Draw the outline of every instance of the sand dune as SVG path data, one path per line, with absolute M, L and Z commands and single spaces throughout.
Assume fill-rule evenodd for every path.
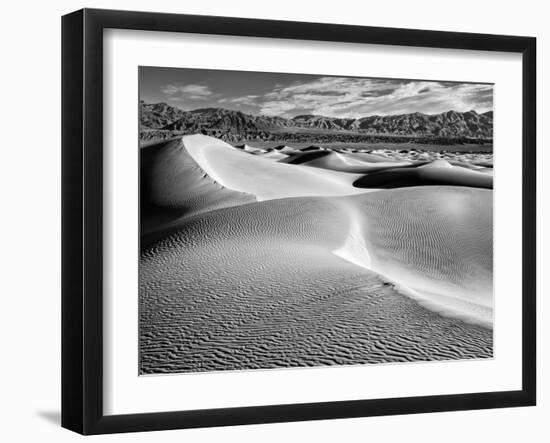
M 213 181 L 196 163 L 187 153 L 180 138 L 175 140 L 150 144 L 140 150 L 140 181 L 141 185 L 140 193 L 141 229 L 142 235 L 161 230 L 172 224 L 181 217 L 209 211 L 220 208 L 234 206 L 255 201 L 255 196 L 230 190 Z
M 284 145 L 286 146 L 281 146 L 274 148 L 277 150 L 281 153 L 283 153 L 287 155 L 292 155 L 299 154 L 301 151 L 297 149 Z
M 253 156 L 233 148 L 229 144 L 211 137 L 201 135 L 183 136 L 183 143 L 187 151 L 198 165 L 215 181 L 227 189 L 254 195 L 259 200 L 263 200 L 288 197 L 349 195 L 365 192 L 352 186 L 353 182 L 358 179 L 360 175 L 350 174 L 277 162 L 261 156 Z
M 321 149 L 317 146 L 310 145 L 310 146 L 305 147 L 297 149 L 300 151 L 302 152 L 317 151 Z
M 245 144 L 242 149 L 246 152 L 248 152 L 252 154 L 264 154 L 269 151 L 265 149 L 253 147 L 246 144 Z
M 385 159 L 375 156 L 369 156 L 369 154 L 364 154 L 364 158 L 361 154 L 352 154 L 327 151 L 312 151 L 293 155 L 280 161 L 286 163 L 303 165 L 337 171 L 359 174 L 364 174 L 385 169 L 412 165 L 411 161 L 401 162 L 389 159 Z
M 480 161 L 474 163 L 474 164 L 481 167 L 492 168 L 493 168 L 493 160 L 491 159 L 492 160 Z
M 373 155 L 380 155 L 389 158 L 404 161 L 411 161 L 415 163 L 422 162 L 429 162 L 440 159 L 446 160 L 453 164 L 467 167 L 472 166 L 492 167 L 493 163 L 493 156 L 492 152 L 456 152 L 440 150 L 406 149 L 399 150 L 391 149 L 376 149 L 370 152 Z
M 287 156 L 287 158 L 281 162 L 283 163 L 296 164 L 301 164 L 321 158 L 326 156 L 330 154 L 330 151 L 317 149 L 315 150 L 309 150 L 295 154 Z
M 387 162 L 391 162 L 402 163 L 402 162 L 413 163 L 409 160 L 405 159 L 398 159 L 389 157 L 382 154 L 376 154 L 365 152 L 346 152 L 345 154 L 346 158 L 350 159 L 354 159 L 370 163 Z
M 313 197 L 272 200 L 223 209 L 187 219 L 176 232 L 145 250 L 140 261 L 140 365 L 142 373 L 263 368 L 298 366 L 457 359 L 492 356 L 492 333 L 488 329 L 435 313 L 394 289 L 394 284 L 367 268 L 388 270 L 391 276 L 398 276 L 402 285 L 408 283 L 420 290 L 427 288 L 446 291 L 455 298 L 475 284 L 477 278 L 483 283 L 487 276 L 476 268 L 489 262 L 478 242 L 478 232 L 467 227 L 477 209 L 470 201 L 479 190 L 473 190 L 471 195 L 457 188 L 440 188 L 414 198 L 412 190 L 382 192 L 341 198 L 323 198 Z M 437 206 L 440 198 L 446 201 L 460 199 L 460 213 L 465 213 L 464 226 L 452 220 L 458 214 L 455 207 L 445 207 L 429 222 L 420 214 Z M 356 235 L 363 245 L 349 253 L 355 261 L 341 255 L 351 235 Z M 410 240 L 420 245 L 417 253 L 404 247 Z M 451 281 L 448 287 L 437 282 L 442 276 Z M 372 258 L 365 264 L 363 253 L 367 248 Z M 439 258 L 442 249 L 449 255 Z M 473 303 L 485 301 L 470 297 Z
M 142 248 L 139 277 L 140 329 L 140 372 L 147 373 L 265 368 L 297 366 L 455 359 L 492 356 L 492 190 L 464 186 L 465 180 L 489 174 L 455 166 L 444 160 L 361 175 L 302 164 L 285 163 L 244 152 L 212 137 L 198 135 L 153 145 L 142 150 Z M 354 188 L 352 183 L 389 173 L 397 183 L 408 173 L 417 174 L 400 189 L 371 190 Z M 310 161 L 331 159 L 328 165 L 368 163 L 367 156 L 351 157 L 326 151 L 309 151 Z M 450 174 L 461 186 L 411 186 L 415 179 L 431 184 Z M 387 162 L 387 158 L 371 159 L 371 164 Z
M 492 171 L 492 168 L 477 165 L 476 163 L 469 163 L 462 161 L 448 160 L 449 163 L 454 166 L 458 166 L 476 171 L 485 171 L 491 169 Z
M 303 150 L 299 153 L 292 155 L 292 160 L 288 163 L 296 164 L 300 164 L 321 158 L 328 157 L 333 157 L 333 153 L 335 157 L 341 158 L 342 162 L 346 162 L 352 164 L 360 164 L 365 163 L 369 164 L 374 163 L 390 163 L 395 164 L 402 163 L 413 164 L 409 161 L 405 161 L 405 162 L 375 154 L 366 153 L 338 152 L 329 150 L 313 149 L 308 148 L 307 150 Z
M 461 186 L 483 188 L 492 188 L 493 184 L 493 175 L 458 166 L 454 166 L 445 160 L 437 160 L 420 166 L 401 168 L 392 168 L 366 175 L 354 182 L 354 186 L 366 188 L 397 188 L 413 186 L 430 185 L 438 185 Z
M 273 150 L 271 151 L 269 151 L 264 154 L 262 154 L 262 157 L 277 161 L 280 160 L 286 159 L 288 156 L 289 155 Z
M 277 160 L 283 159 L 288 157 L 288 154 L 281 152 L 274 148 L 259 148 L 245 144 L 239 145 L 234 146 L 234 148 L 250 154 L 262 156 L 262 157 Z
M 340 256 L 371 270 L 399 285 L 405 294 L 424 302 L 428 307 L 444 314 L 454 316 L 492 328 L 492 191 L 472 188 L 443 186 L 439 187 L 403 188 L 339 200 L 351 215 L 352 227 L 344 245 L 338 252 Z

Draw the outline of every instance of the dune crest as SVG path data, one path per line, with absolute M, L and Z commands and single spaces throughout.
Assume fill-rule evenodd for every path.
M 349 222 L 348 232 L 343 245 L 339 248 L 332 251 L 335 255 L 356 265 L 372 271 L 372 259 L 365 241 L 365 231 L 363 227 L 364 219 L 364 215 L 360 213 L 355 205 L 349 204 L 341 204 L 343 213 L 347 215 Z
M 183 136 L 183 143 L 187 151 L 198 165 L 215 181 L 226 188 L 236 191 L 254 195 L 260 201 L 280 198 L 310 196 L 337 196 L 357 194 L 367 192 L 366 190 L 353 187 L 353 182 L 362 176 L 358 174 L 352 174 L 313 168 L 299 165 L 290 165 L 257 155 L 251 155 L 236 149 L 224 142 L 215 138 L 202 135 Z
M 161 232 L 166 228 L 175 224 L 182 218 L 226 207 L 235 206 L 256 201 L 253 195 L 233 191 L 223 187 L 211 179 L 197 164 L 186 151 L 180 138 L 171 140 L 151 143 L 146 147 L 142 147 L 140 153 L 140 171 L 141 177 L 140 202 L 141 232 L 142 236 L 157 231 Z
M 421 168 L 426 169 L 437 168 L 447 168 L 452 169 L 453 165 L 446 160 L 442 159 L 438 159 L 425 164 L 418 167 Z
M 492 196 L 490 191 L 456 187 L 422 187 L 387 191 L 339 200 L 343 212 L 349 219 L 348 234 L 341 247 L 332 252 L 339 257 L 378 274 L 385 280 L 394 284 L 398 291 L 418 301 L 429 309 L 439 313 L 491 328 L 493 319 L 492 266 Z M 429 218 L 424 217 L 426 213 L 432 214 Z

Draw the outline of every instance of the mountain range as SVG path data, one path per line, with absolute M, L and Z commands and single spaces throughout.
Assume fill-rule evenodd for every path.
M 202 132 L 219 136 L 225 139 L 265 138 L 268 134 L 286 132 L 335 132 L 361 134 L 394 135 L 419 137 L 491 139 L 493 135 L 493 112 L 478 113 L 473 110 L 465 112 L 449 111 L 437 114 L 414 113 L 382 116 L 376 115 L 357 118 L 338 118 L 315 115 L 300 115 L 290 118 L 261 115 L 256 116 L 238 111 L 220 108 L 206 108 L 189 111 L 185 111 L 164 103 L 148 104 L 140 101 L 140 130 L 160 130 L 186 134 Z

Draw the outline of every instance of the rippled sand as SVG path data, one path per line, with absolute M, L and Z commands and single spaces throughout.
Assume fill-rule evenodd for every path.
M 140 333 L 140 374 L 221 370 L 479 358 L 492 357 L 492 191 L 471 187 L 431 186 L 383 190 L 353 188 L 353 180 L 344 173 L 310 166 L 286 164 L 235 149 L 207 137 L 196 136 L 186 141 L 148 147 L 147 168 L 146 199 L 171 214 L 159 221 L 151 209 L 148 230 L 143 232 L 139 279 Z M 298 188 L 302 194 L 312 185 L 312 195 L 332 184 L 330 196 L 284 195 Z M 299 173 L 309 167 L 313 173 L 291 177 L 292 170 Z M 170 171 L 171 180 L 162 172 L 165 167 Z

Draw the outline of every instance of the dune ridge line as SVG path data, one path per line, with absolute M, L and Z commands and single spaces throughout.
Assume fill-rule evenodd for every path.
M 183 136 L 182 141 L 187 151 L 194 160 L 210 177 L 221 185 L 229 189 L 255 195 L 259 201 L 281 198 L 312 196 L 338 196 L 360 194 L 373 191 L 368 189 L 355 188 L 352 183 L 360 178 L 362 174 L 353 174 L 298 165 L 291 165 L 274 161 L 268 158 L 264 158 L 241 151 L 222 141 L 212 137 L 200 135 Z
M 368 247 L 369 241 L 366 232 L 365 225 L 368 221 L 368 217 L 361 213 L 356 206 L 346 201 L 341 205 L 342 212 L 346 214 L 349 220 L 348 232 L 342 246 L 332 251 L 333 254 L 355 265 L 377 274 L 386 282 L 392 284 L 397 292 L 414 300 L 424 307 L 446 317 L 456 318 L 466 322 L 492 329 L 493 325 L 493 309 L 482 304 L 459 298 L 455 294 L 445 293 L 438 288 L 440 292 L 434 293 L 429 291 L 431 285 L 428 279 L 423 278 L 422 273 L 417 273 L 416 283 L 419 287 L 411 287 L 400 278 L 398 272 L 392 272 L 389 268 L 382 266 L 373 259 Z

